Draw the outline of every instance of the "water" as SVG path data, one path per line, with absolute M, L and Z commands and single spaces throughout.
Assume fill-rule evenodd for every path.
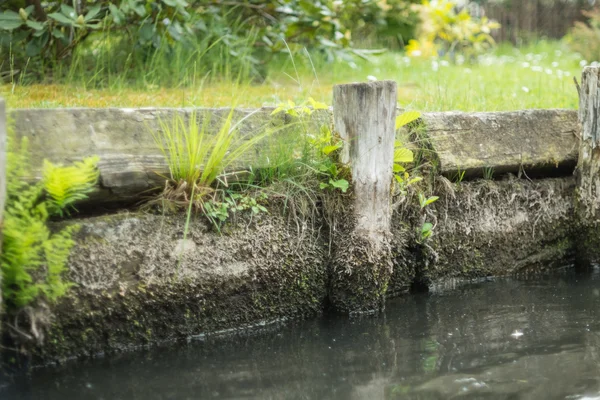
M 583 275 L 568 274 L 530 281 L 504 280 L 474 284 L 441 293 L 413 295 L 389 302 L 384 316 L 349 320 L 344 318 L 326 318 L 279 327 L 257 335 L 177 345 L 53 368 L 34 371 L 30 377 L 18 379 L 0 388 L 0 399 L 44 399 L 48 400 L 101 399 L 409 399 L 600 399 L 600 273 Z

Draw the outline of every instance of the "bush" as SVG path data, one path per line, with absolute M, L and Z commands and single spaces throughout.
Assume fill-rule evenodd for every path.
M 449 55 L 452 59 L 457 53 L 471 58 L 490 49 L 495 43 L 491 35 L 492 31 L 500 27 L 499 23 L 489 20 L 485 17 L 478 19 L 471 16 L 466 6 L 459 10 L 456 2 L 448 0 L 424 0 L 422 6 L 419 7 L 423 23 L 418 28 L 418 40 L 412 40 L 407 47 L 408 54 L 414 56 Z
M 360 0 L 346 0 L 344 4 L 341 18 L 345 26 L 352 27 L 352 37 L 359 46 L 368 45 L 383 46 L 394 49 L 403 48 L 410 40 L 415 38 L 415 31 L 419 23 L 419 14 L 417 5 L 421 3 L 421 0 L 384 0 L 380 1 Z
M 35 80 L 60 78 L 65 64 L 69 66 L 63 75 L 72 76 L 74 70 L 93 84 L 107 84 L 108 76 L 125 72 L 131 80 L 151 74 L 160 68 L 167 68 L 164 77 L 173 76 L 167 62 L 177 58 L 176 65 L 180 70 L 194 68 L 198 77 L 211 73 L 218 76 L 250 72 L 257 75 L 273 54 L 303 49 L 323 53 L 327 60 L 352 55 L 365 56 L 370 53 L 353 48 L 352 38 L 354 29 L 360 41 L 367 37 L 387 42 L 403 42 L 412 36 L 418 15 L 410 6 L 415 0 L 351 0 L 344 2 L 329 0 L 316 1 L 300 0 L 248 0 L 237 2 L 212 0 L 87 0 L 74 8 L 64 0 L 53 2 L 10 0 L 7 10 L 0 15 L 0 73 L 12 80 L 27 74 Z

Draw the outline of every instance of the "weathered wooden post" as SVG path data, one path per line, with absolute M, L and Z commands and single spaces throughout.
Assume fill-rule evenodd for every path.
M 578 115 L 581 126 L 581 132 L 577 173 L 577 216 L 579 224 L 579 232 L 581 236 L 577 241 L 577 260 L 579 265 L 588 265 L 597 259 L 600 254 L 600 133 L 599 129 L 600 117 L 600 67 L 585 67 L 582 74 L 582 81 L 579 89 L 579 110 Z
M 391 199 L 397 94 L 397 84 L 391 80 L 366 83 L 338 85 L 334 87 L 333 105 L 335 130 L 345 142 L 340 161 L 349 165 L 352 176 L 352 200 L 341 228 L 335 237 L 329 300 L 337 311 L 347 313 L 372 311 L 383 307 L 387 286 L 392 270 L 390 239 Z

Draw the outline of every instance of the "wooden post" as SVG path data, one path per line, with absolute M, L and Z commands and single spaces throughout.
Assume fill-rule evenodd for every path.
M 391 252 L 389 243 L 391 212 L 391 187 L 393 175 L 393 164 L 397 94 L 397 84 L 392 81 L 379 81 L 368 83 L 338 85 L 334 87 L 333 106 L 335 130 L 345 142 L 341 157 L 341 162 L 350 165 L 353 197 L 341 231 L 336 237 L 329 299 L 336 310 L 346 313 L 369 311 L 383 307 L 385 293 L 391 272 Z
M 579 224 L 578 231 L 581 235 L 577 242 L 577 260 L 579 265 L 587 265 L 597 260 L 600 253 L 600 232 L 599 228 L 600 216 L 600 133 L 599 129 L 600 117 L 600 67 L 585 67 L 582 74 L 581 86 L 579 90 L 579 110 L 578 115 L 581 126 L 581 132 L 577 173 L 577 216 Z

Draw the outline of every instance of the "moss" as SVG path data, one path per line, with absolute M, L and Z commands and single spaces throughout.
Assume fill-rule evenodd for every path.
M 512 179 L 501 181 L 483 181 L 463 182 L 455 192 L 446 191 L 435 205 L 438 224 L 434 235 L 428 246 L 423 278 L 428 282 L 449 278 L 461 278 L 468 279 L 486 276 L 498 276 L 530 273 L 547 269 L 563 263 L 572 256 L 574 244 L 571 238 L 574 224 L 573 193 L 575 181 L 571 178 L 534 181 Z
M 51 310 L 54 316 L 44 344 L 26 343 L 23 348 L 38 361 L 62 360 L 71 357 L 123 350 L 166 341 L 185 339 L 196 335 L 252 325 L 262 321 L 310 316 L 322 312 L 326 294 L 326 246 L 316 228 L 298 232 L 296 225 L 280 217 L 274 209 L 270 214 L 228 225 L 229 235 L 218 235 L 200 218 L 194 219 L 187 237 L 190 242 L 182 244 L 185 216 L 179 215 L 166 217 L 137 214 L 116 215 L 112 218 L 103 217 L 81 221 L 80 239 L 85 245 L 76 247 L 71 257 L 69 278 L 77 283 L 76 287 Z

